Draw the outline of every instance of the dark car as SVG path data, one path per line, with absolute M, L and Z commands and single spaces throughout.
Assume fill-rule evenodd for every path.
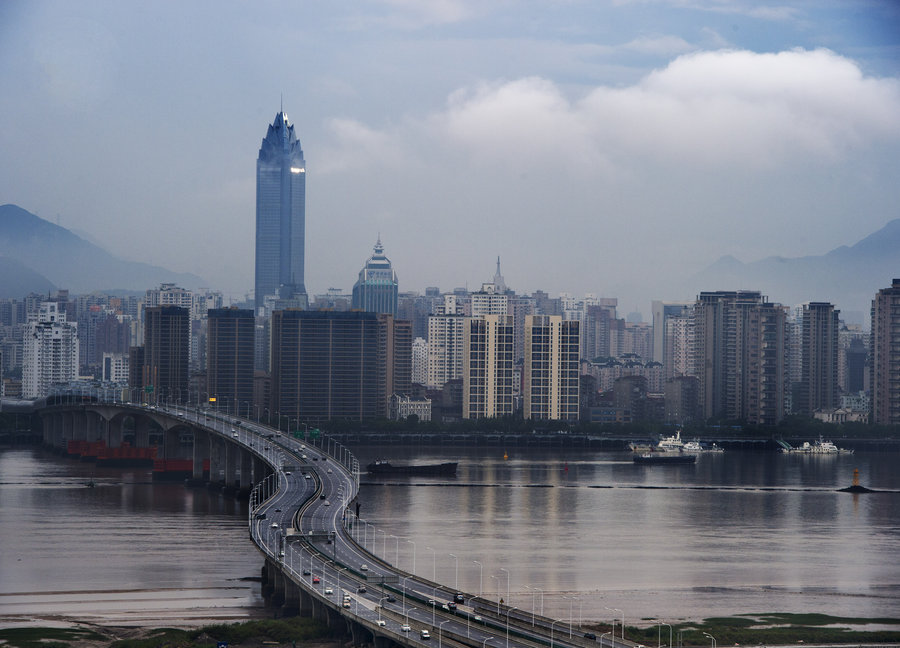
M 265 520 L 267 516 L 267 514 L 263 512 L 264 513 L 257 513 L 255 517 L 256 517 L 257 520 Z
M 396 598 L 394 596 L 390 595 L 389 594 L 386 598 L 386 601 L 389 602 L 396 602 Z
M 457 609 L 457 605 L 455 602 L 451 601 L 452 602 L 448 602 L 447 606 L 450 611 L 454 611 Z
M 595 634 L 594 633 L 586 632 L 588 633 L 584 633 L 584 638 L 586 638 L 592 640 L 596 640 L 597 638 Z
M 454 595 L 454 599 L 456 603 L 463 603 L 464 601 L 464 594 L 462 593 L 457 593 Z
M 359 586 L 357 590 L 358 593 L 366 593 L 367 591 L 366 587 L 364 586 Z

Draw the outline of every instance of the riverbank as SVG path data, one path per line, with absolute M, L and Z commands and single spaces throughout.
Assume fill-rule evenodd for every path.
M 327 627 L 314 619 L 295 617 L 286 619 L 271 619 L 178 628 L 156 628 L 105 626 L 76 621 L 59 625 L 0 629 L 0 645 L 9 648 L 167 648 L 206 648 L 225 643 L 231 648 L 273 648 L 277 646 L 311 648 L 340 648 L 346 645 L 346 638 L 335 637 Z M 713 636 L 717 644 L 739 646 L 867 646 L 891 647 L 900 646 L 900 618 L 852 618 L 815 614 L 803 615 L 772 613 L 705 619 L 702 623 L 654 624 L 640 627 L 628 626 L 625 630 L 625 638 L 646 646 L 707 646 Z M 613 630 L 609 625 L 587 625 L 577 631 L 583 635 L 586 631 L 599 638 Z M 616 627 L 617 637 L 622 628 Z

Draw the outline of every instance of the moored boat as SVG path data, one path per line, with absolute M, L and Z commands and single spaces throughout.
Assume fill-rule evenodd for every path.
M 411 475 L 422 476 L 437 475 L 452 476 L 456 474 L 458 464 L 455 462 L 447 462 L 439 464 L 417 465 L 397 465 L 387 461 L 376 461 L 367 465 L 367 469 L 368 473 L 378 475 Z
M 658 442 L 656 450 L 662 452 L 679 452 L 683 449 L 685 445 L 680 436 L 680 430 L 678 430 L 674 436 L 664 437 Z
M 843 454 L 852 454 L 854 450 L 848 449 L 840 448 L 830 441 L 826 441 L 820 436 L 819 440 L 812 442 L 814 443 L 804 442 L 800 447 L 782 447 L 781 451 L 786 453 L 826 455 Z
M 635 454 L 632 461 L 637 464 L 688 464 L 695 463 L 697 455 L 678 452 L 661 452 L 659 453 L 651 453 Z

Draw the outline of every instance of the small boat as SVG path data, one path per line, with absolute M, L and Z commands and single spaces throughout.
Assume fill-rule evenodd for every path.
M 691 464 L 696 462 L 696 455 L 692 454 L 677 452 L 663 452 L 659 453 L 651 453 L 635 454 L 632 461 L 636 464 Z
M 853 449 L 844 449 L 837 447 L 832 441 L 826 441 L 820 436 L 819 440 L 812 443 L 804 442 L 800 447 L 782 447 L 781 451 L 785 453 L 800 454 L 830 455 L 839 454 L 853 454 Z M 785 442 L 784 446 L 788 446 Z
M 683 449 L 685 445 L 680 436 L 680 430 L 677 430 L 676 435 L 663 438 L 658 442 L 656 449 L 661 452 L 679 452 Z
M 725 450 L 713 442 L 711 445 L 705 445 L 696 440 L 684 443 L 682 450 L 687 453 L 720 453 Z
M 367 465 L 367 469 L 368 473 L 376 475 L 405 475 L 428 476 L 434 475 L 445 476 L 455 476 L 458 464 L 455 462 L 448 462 L 439 464 L 419 465 L 396 465 L 386 461 L 376 461 Z

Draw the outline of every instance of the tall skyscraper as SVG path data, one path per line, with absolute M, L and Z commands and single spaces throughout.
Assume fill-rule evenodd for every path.
M 144 350 L 142 380 L 143 387 L 149 394 L 148 401 L 159 403 L 169 400 L 173 402 L 189 402 L 188 388 L 189 384 L 188 361 L 190 353 L 190 325 L 189 310 L 179 306 L 155 306 L 144 310 Z
M 396 273 L 393 269 L 390 261 L 384 254 L 384 250 L 379 237 L 374 247 L 374 254 L 366 261 L 352 290 L 352 309 L 385 314 L 397 315 L 398 303 L 398 282 Z
M 263 305 L 267 296 L 277 295 L 281 300 L 300 300 L 305 308 L 307 300 L 304 278 L 306 166 L 301 146 L 287 117 L 283 112 L 279 112 L 262 142 L 257 163 L 255 302 L 257 308 Z
M 870 375 L 872 398 L 871 402 L 872 414 L 871 422 L 877 424 L 900 425 L 900 279 L 894 278 L 891 287 L 880 290 L 872 301 L 871 312 L 872 329 Z
M 579 322 L 575 320 L 563 321 L 562 316 L 529 315 L 525 317 L 524 338 L 524 384 L 523 415 L 525 419 L 577 421 L 579 416 L 579 374 L 580 352 Z
M 210 396 L 216 398 L 217 406 L 222 409 L 239 413 L 249 416 L 250 408 L 253 404 L 253 389 L 255 338 L 255 320 L 253 311 L 249 309 L 223 308 L 208 310 L 207 353 L 207 390 Z
M 839 399 L 838 388 L 838 353 L 839 313 L 831 303 L 811 302 L 802 306 L 801 361 L 801 375 L 798 399 L 794 411 L 811 417 L 819 409 L 831 409 L 837 407 Z
M 787 341 L 786 314 L 783 306 L 766 302 L 760 292 L 750 291 L 701 292 L 693 310 L 694 348 L 695 367 L 700 384 L 699 403 L 703 418 L 742 420 L 752 424 L 774 425 L 784 418 L 787 373 L 785 358 Z
M 344 419 L 356 420 L 373 419 L 384 412 L 384 402 L 380 399 L 385 390 L 380 381 L 379 352 L 380 326 L 376 313 L 285 310 L 276 310 L 271 317 L 271 344 L 272 362 L 271 405 L 283 424 L 295 429 L 298 422 Z

